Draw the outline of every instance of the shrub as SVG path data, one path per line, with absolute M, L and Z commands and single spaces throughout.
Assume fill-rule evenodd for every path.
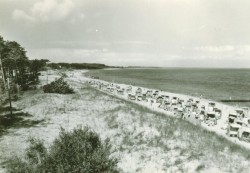
M 43 86 L 43 91 L 46 93 L 52 93 L 67 94 L 74 93 L 73 89 L 69 86 L 67 82 L 63 80 L 63 77 L 60 78 L 54 81 L 49 84 Z
M 64 72 L 63 72 L 59 75 L 63 78 L 65 78 L 69 76 Z
M 44 146 L 44 145 L 41 141 L 32 139 L 29 147 L 26 152 L 26 156 L 24 160 L 19 158 L 10 160 L 10 163 L 7 167 L 8 172 L 31 173 L 50 173 L 48 172 L 62 173 L 115 173 L 119 172 L 117 166 L 117 159 L 110 157 L 111 151 L 111 145 L 109 144 L 109 140 L 101 141 L 100 137 L 94 132 L 93 132 L 88 128 L 81 129 L 77 128 L 71 132 L 67 132 L 62 129 L 59 136 L 53 143 L 48 150 Z

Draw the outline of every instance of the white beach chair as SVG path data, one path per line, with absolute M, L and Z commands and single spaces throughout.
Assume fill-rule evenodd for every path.
M 233 137 L 237 137 L 238 136 L 238 132 L 241 127 L 239 124 L 233 123 L 232 124 L 228 124 L 227 133 L 228 136 Z
M 246 141 L 246 142 L 250 142 L 250 128 L 248 127 L 241 127 L 238 131 L 238 136 L 239 140 Z

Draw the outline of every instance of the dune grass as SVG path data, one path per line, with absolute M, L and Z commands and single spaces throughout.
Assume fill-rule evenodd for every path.
M 15 103 L 17 108 L 25 110 L 36 118 L 43 118 L 48 117 L 45 122 L 49 122 L 45 127 L 33 128 L 32 130 L 43 135 L 45 139 L 53 134 L 48 131 L 60 125 L 66 128 L 70 127 L 74 127 L 80 124 L 84 126 L 88 125 L 103 138 L 109 137 L 112 145 L 112 156 L 119 158 L 118 166 L 122 172 L 154 172 L 157 170 L 159 172 L 201 172 L 205 171 L 210 172 L 250 172 L 250 159 L 249 150 L 241 147 L 214 133 L 186 121 L 155 112 L 147 108 L 99 91 L 86 85 L 79 87 L 73 86 L 76 93 L 69 95 L 49 94 L 45 94 L 39 91 L 37 93 L 27 94 L 23 96 L 22 100 Z M 42 133 L 43 129 L 46 133 Z
M 158 149 L 163 153 L 159 157 L 171 159 L 170 161 L 166 161 L 165 170 L 169 170 L 182 171 L 186 172 L 192 170 L 196 172 L 209 169 L 214 167 L 221 171 L 230 172 L 248 172 L 250 163 L 250 154 L 249 150 L 234 143 L 221 136 L 218 135 L 214 132 L 209 131 L 199 126 L 193 124 L 187 121 L 155 112 L 147 108 L 130 102 L 125 100 L 122 100 L 123 105 L 120 105 L 106 112 L 105 120 L 106 120 L 109 128 L 113 129 L 115 128 L 117 132 L 121 133 L 122 139 L 121 145 L 119 149 L 123 152 L 127 150 L 131 152 L 141 151 Z M 187 165 L 195 165 L 191 162 L 197 162 L 194 169 L 187 168 Z M 108 95 L 117 101 L 117 96 L 112 96 Z

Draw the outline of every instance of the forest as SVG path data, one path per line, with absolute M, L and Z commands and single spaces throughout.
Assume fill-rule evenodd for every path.
M 6 92 L 7 90 L 13 92 L 11 93 L 15 93 L 19 91 L 17 90 L 26 90 L 30 87 L 29 86 L 38 82 L 39 71 L 46 67 L 46 63 L 50 61 L 46 59 L 39 59 L 41 60 L 36 59 L 30 60 L 27 56 L 25 48 L 15 41 L 4 40 L 4 39 L 1 35 L 0 38 L 0 83 L 1 87 L 0 92 L 2 94 Z
M 0 94 L 8 93 L 6 92 L 9 91 L 12 93 L 16 93 L 19 91 L 24 91 L 28 89 L 33 85 L 38 83 L 38 78 L 40 74 L 39 71 L 49 69 L 63 69 L 61 68 L 70 69 L 95 69 L 112 68 L 104 64 L 92 63 L 57 63 L 51 62 L 47 59 L 29 59 L 27 55 L 24 47 L 15 41 L 4 40 L 4 38 L 0 35 Z M 116 67 L 111 67 L 114 68 Z

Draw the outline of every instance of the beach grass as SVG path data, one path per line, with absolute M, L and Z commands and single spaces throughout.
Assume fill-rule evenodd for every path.
M 249 150 L 242 147 L 218 135 L 192 123 L 156 112 L 147 108 L 102 92 L 83 84 L 79 86 L 71 82 L 76 92 L 70 95 L 50 94 L 44 93 L 40 90 L 25 93 L 22 98 L 14 103 L 15 107 L 32 115 L 31 120 L 44 120 L 46 123 L 41 126 L 36 126 L 27 128 L 17 129 L 0 140 L 1 149 L 0 150 L 0 160 L 5 162 L 7 157 L 14 155 L 10 153 L 21 156 L 28 146 L 27 139 L 31 137 L 38 137 L 45 142 L 45 146 L 49 146 L 58 135 L 61 127 L 67 130 L 71 130 L 78 126 L 87 126 L 100 135 L 102 139 L 110 138 L 110 142 L 112 146 L 112 156 L 118 159 L 118 167 L 124 172 L 158 172 L 249 172 L 250 166 L 250 159 Z M 13 145 L 7 146 L 7 142 L 12 142 Z

